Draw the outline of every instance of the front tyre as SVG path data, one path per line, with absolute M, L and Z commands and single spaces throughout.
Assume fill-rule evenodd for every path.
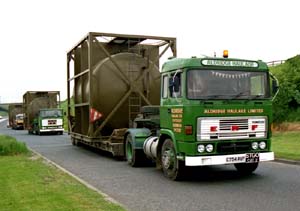
M 257 168 L 258 167 L 258 163 L 238 163 L 233 165 L 235 166 L 235 167 L 240 174 L 245 175 L 249 175 L 253 173 Z
M 163 144 L 162 146 L 161 157 L 162 168 L 164 175 L 168 178 L 172 180 L 180 180 L 184 178 L 184 174 L 185 168 L 184 162 L 177 159 L 176 152 L 173 142 L 169 139 L 166 139 Z

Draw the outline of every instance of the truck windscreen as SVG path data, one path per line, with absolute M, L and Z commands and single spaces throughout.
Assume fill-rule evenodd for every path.
M 23 120 L 24 118 L 24 116 L 22 115 L 16 115 L 16 120 Z
M 268 73 L 266 72 L 237 71 L 235 70 L 196 70 L 194 69 L 187 72 L 187 98 L 190 99 L 263 99 L 270 98 L 270 91 Z
M 40 111 L 41 118 L 42 117 L 62 117 L 62 111 L 60 110 L 44 110 Z

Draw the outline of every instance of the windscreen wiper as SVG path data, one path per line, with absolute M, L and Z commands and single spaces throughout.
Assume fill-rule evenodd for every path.
M 233 96 L 230 100 L 236 99 L 239 98 L 239 97 L 244 95 L 245 93 L 246 92 L 241 92 Z
M 252 95 L 249 99 L 251 100 L 260 98 L 264 96 L 265 95 Z
M 224 96 L 228 97 L 228 95 L 224 95 L 218 94 L 220 95 L 212 95 L 202 96 L 206 98 L 203 98 L 203 100 L 212 99 L 221 99 L 218 97 L 224 97 Z

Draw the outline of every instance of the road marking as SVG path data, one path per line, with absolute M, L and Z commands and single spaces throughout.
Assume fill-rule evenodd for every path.
M 70 144 L 55 144 L 51 145 L 34 145 L 31 147 L 37 148 L 50 147 L 50 148 L 53 147 L 68 147 L 73 145 Z
M 0 123 L 6 121 L 8 119 L 0 119 Z

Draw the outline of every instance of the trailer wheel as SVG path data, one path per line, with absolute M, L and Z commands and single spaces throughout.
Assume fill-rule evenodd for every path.
M 258 167 L 258 163 L 238 163 L 233 165 L 235 166 L 235 167 L 240 174 L 245 175 L 249 175 L 253 173 L 257 168 Z
M 75 146 L 79 146 L 78 141 L 74 138 L 72 136 L 71 141 L 72 145 Z
M 162 146 L 161 157 L 162 169 L 165 176 L 170 179 L 175 180 L 180 180 L 184 178 L 184 174 L 185 168 L 184 162 L 177 159 L 176 152 L 173 142 L 169 139 L 166 139 L 163 144 Z
M 125 149 L 125 153 L 128 164 L 134 167 L 142 166 L 143 163 L 147 164 L 147 159 L 143 151 L 144 150 L 134 149 L 132 142 L 132 137 L 129 133 L 126 138 Z

